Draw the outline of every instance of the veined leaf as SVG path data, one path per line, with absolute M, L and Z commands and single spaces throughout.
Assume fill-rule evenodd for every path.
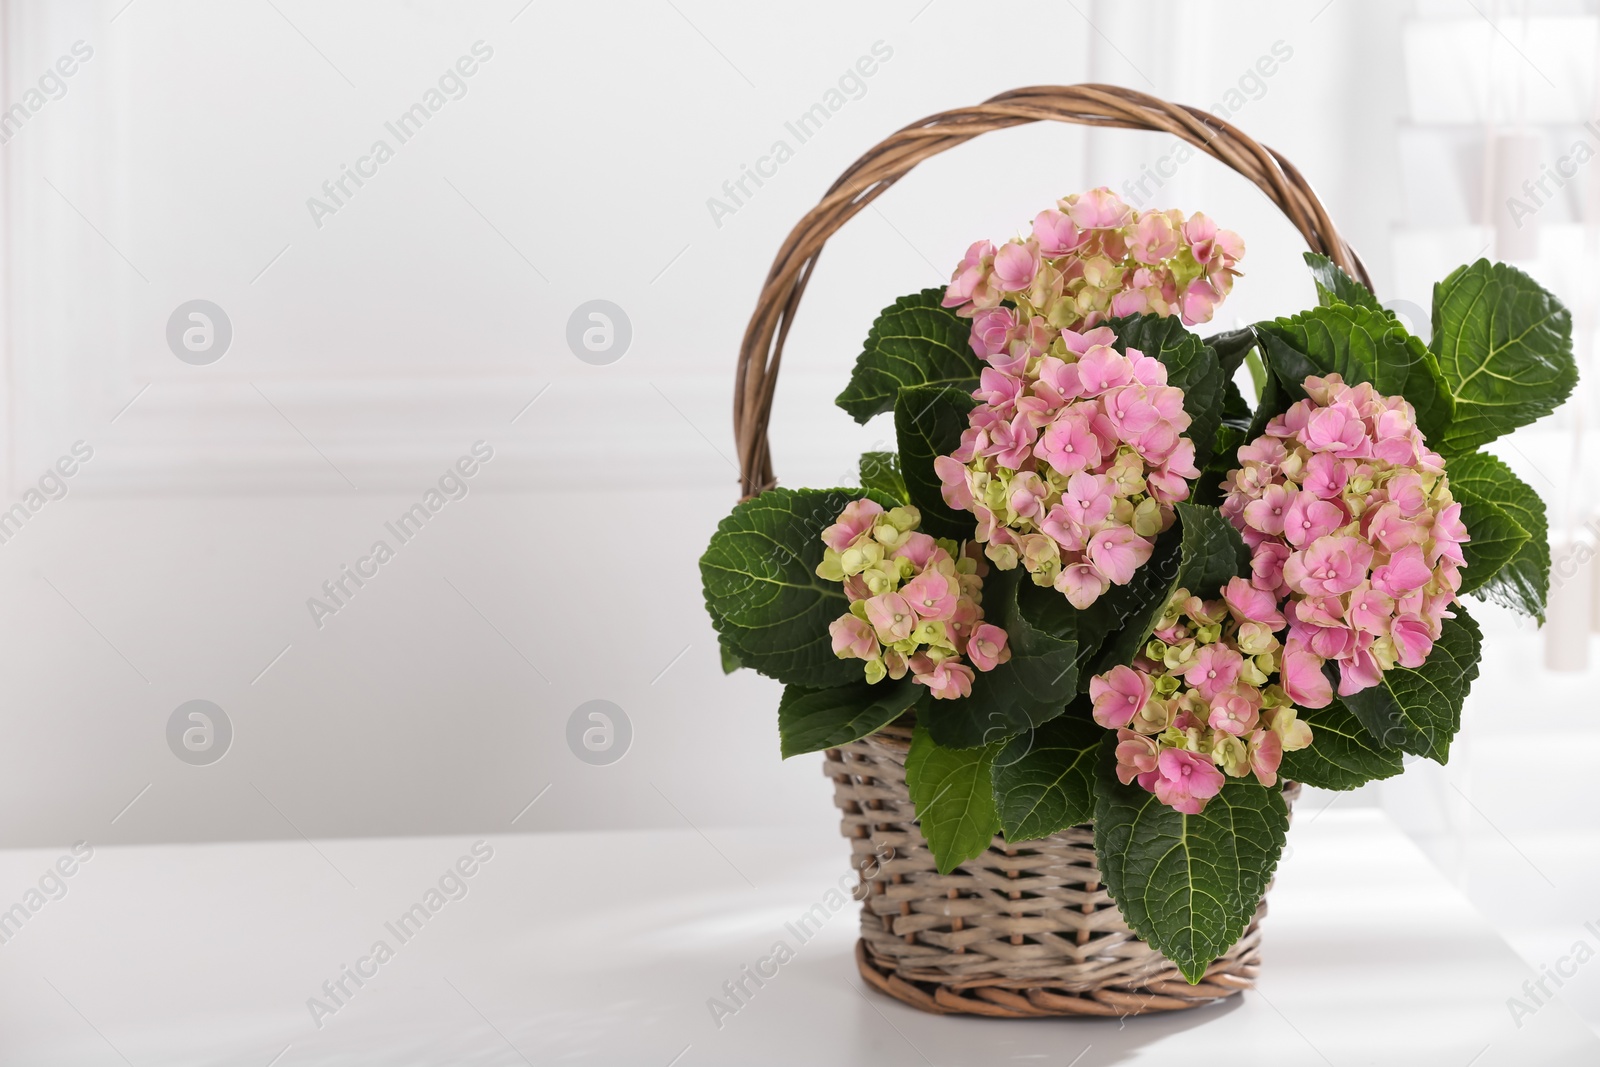
M 937 287 L 899 298 L 875 319 L 847 386 L 835 402 L 861 424 L 875 415 L 893 410 L 900 390 L 913 386 L 952 386 L 970 393 L 978 385 L 981 365 L 969 347 L 971 322 L 940 306 L 945 290 Z
M 1255 912 L 1281 854 L 1288 825 L 1288 812 L 1280 790 L 1262 787 L 1253 779 L 1230 779 L 1198 816 L 1178 813 L 1135 784 L 1123 786 L 1114 775 L 1116 735 L 1108 733 L 1103 741 L 1094 834 L 1096 853 L 1108 890 L 1131 929 L 1168 957 L 1192 984 L 1201 981 L 1209 964 L 1239 941 Z
M 1435 448 L 1451 425 L 1451 396 L 1446 392 L 1434 354 L 1385 311 L 1336 303 L 1257 325 L 1269 364 L 1292 401 L 1304 396 L 1302 384 L 1307 376 L 1338 373 L 1346 383 L 1369 382 L 1382 394 L 1403 396 L 1414 406 L 1418 425 Z
M 943 499 L 940 480 L 934 469 L 934 459 L 959 449 L 961 433 L 968 427 L 968 414 L 977 402 L 967 391 L 956 387 L 927 385 L 902 389 L 895 402 L 895 423 L 900 453 L 900 473 L 911 502 L 922 514 L 921 531 L 936 537 L 948 537 L 960 540 L 970 539 L 977 523 L 970 513 L 950 508 Z
M 996 798 L 1003 831 L 1009 843 L 1035 840 L 1088 821 L 1094 816 L 1096 767 L 1104 729 L 1084 715 L 1069 712 L 1007 742 L 995 758 L 993 774 Z
M 1441 765 L 1447 762 L 1450 742 L 1459 728 L 1464 700 L 1478 673 L 1481 648 L 1481 630 L 1459 603 L 1452 608 L 1456 617 L 1444 621 L 1441 636 L 1422 666 L 1413 670 L 1396 665 L 1387 671 L 1377 685 L 1340 699 L 1380 745 L 1432 758 Z
M 1303 258 L 1310 268 L 1317 288 L 1320 306 L 1328 306 L 1337 303 L 1383 311 L 1376 298 L 1363 284 L 1353 279 L 1327 256 L 1307 251 Z
M 1385 748 L 1375 742 L 1358 720 L 1336 697 L 1331 705 L 1321 709 L 1302 709 L 1298 716 L 1312 728 L 1313 742 L 1308 748 L 1285 753 L 1278 772 L 1283 779 L 1331 790 L 1349 790 L 1374 780 L 1389 778 L 1403 771 L 1402 751 L 1396 748 Z
M 908 677 L 896 682 L 886 680 L 871 685 L 863 680 L 851 685 L 826 689 L 810 689 L 793 685 L 786 687 L 779 704 L 778 720 L 783 758 L 845 745 L 877 731 L 911 709 L 925 690 Z
M 1454 420 L 1441 438 L 1429 439 L 1446 456 L 1467 452 L 1512 430 L 1547 415 L 1569 396 L 1578 378 L 1572 347 L 1570 312 L 1555 297 L 1522 272 L 1506 264 L 1482 260 L 1460 268 L 1434 288 L 1432 348 L 1454 407 Z
M 906 762 L 906 782 L 922 833 L 932 851 L 939 873 L 947 874 L 962 863 L 984 853 L 1001 827 L 995 804 L 992 767 L 998 745 L 974 749 L 952 749 L 939 746 L 920 725 L 915 729 Z
M 909 498 L 899 467 L 899 458 L 896 452 L 863 452 L 859 462 L 859 473 L 863 487 L 877 491 L 902 503 L 909 503 Z
M 1543 621 L 1551 566 L 1546 510 L 1540 497 L 1500 459 L 1480 451 L 1449 459 L 1447 471 L 1452 494 L 1462 505 L 1462 518 L 1472 540 L 1462 546 L 1469 565 L 1463 570 L 1462 593 L 1470 592 Z
M 725 667 L 730 658 L 787 684 L 820 687 L 845 685 L 861 679 L 860 661 L 843 661 L 834 656 L 827 626 L 849 609 L 841 583 L 825 581 L 814 573 L 823 556 L 822 530 L 834 523 L 848 502 L 868 494 L 858 490 L 791 490 L 778 487 L 740 504 L 719 524 L 700 563 L 706 605 L 722 644 Z M 889 508 L 894 502 L 878 498 L 879 503 Z

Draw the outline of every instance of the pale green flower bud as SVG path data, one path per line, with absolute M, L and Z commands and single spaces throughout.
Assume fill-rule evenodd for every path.
M 1159 505 L 1154 498 L 1148 497 L 1133 508 L 1131 525 L 1135 532 L 1143 537 L 1153 537 L 1160 532 L 1162 519 Z
M 948 641 L 946 625 L 942 621 L 924 620 L 915 627 L 911 635 L 911 639 L 921 644 L 950 648 L 953 652 L 955 647 Z
M 1144 653 L 1147 658 L 1155 662 L 1162 662 L 1166 653 L 1167 645 L 1158 638 L 1151 638 L 1145 647 Z
M 1130 723 L 1130 728 L 1140 733 L 1149 734 L 1159 734 L 1171 726 L 1175 718 L 1175 707 L 1173 702 L 1158 698 L 1148 699 Z
M 1242 777 L 1249 773 L 1250 769 L 1247 747 L 1242 739 L 1217 731 L 1212 744 L 1212 758 L 1229 776 Z
M 816 575 L 824 580 L 838 582 L 842 581 L 846 575 L 843 567 L 840 553 L 831 548 L 825 548 L 823 558 L 815 570 Z
M 1258 688 L 1268 683 L 1268 674 L 1262 671 L 1254 659 L 1247 657 L 1243 661 L 1240 674 L 1240 679 L 1250 686 Z
M 920 511 L 912 506 L 907 505 L 895 507 L 889 510 L 884 517 L 897 531 L 908 532 L 916 529 L 920 523 Z
M 1210 623 L 1196 628 L 1196 640 L 1203 645 L 1216 643 L 1220 639 L 1222 632 L 1222 625 L 1218 623 Z
M 1293 702 L 1287 695 L 1284 689 L 1278 683 L 1265 687 L 1262 692 L 1264 709 L 1280 707 L 1292 707 Z
M 878 544 L 891 551 L 900 547 L 909 539 L 911 531 L 907 530 L 902 531 L 889 522 L 881 522 L 874 526 L 872 533 L 873 538 Z
M 1167 670 L 1172 673 L 1183 673 L 1194 663 L 1198 650 L 1195 640 L 1190 639 L 1168 647 L 1162 661 Z
M 884 557 L 883 547 L 874 541 L 866 540 L 846 550 L 841 556 L 841 564 L 844 574 L 849 575 L 858 574 L 882 561 Z
M 1278 642 L 1272 631 L 1265 625 L 1254 621 L 1246 621 L 1240 625 L 1236 637 L 1236 643 L 1240 652 L 1248 656 L 1271 652 L 1277 650 Z
M 1177 676 L 1164 674 L 1156 677 L 1154 683 L 1154 690 L 1159 696 L 1169 697 L 1178 692 L 1181 682 Z
M 870 684 L 875 684 L 885 678 L 888 672 L 883 660 L 880 656 L 866 661 L 864 665 L 864 673 L 866 681 Z
M 1018 564 L 1018 555 L 1016 549 L 1009 545 L 999 545 L 991 543 L 985 546 L 985 554 L 995 565 L 1000 570 L 1013 570 Z

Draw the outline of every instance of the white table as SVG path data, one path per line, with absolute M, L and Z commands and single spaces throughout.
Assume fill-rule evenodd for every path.
M 465 880 L 468 895 L 445 904 L 403 942 L 387 927 L 472 846 L 473 838 L 423 838 L 101 848 L 0 949 L 0 1062 L 38 1067 L 357 1064 L 589 1064 L 668 1067 L 866 1064 L 882 1067 L 1016 1063 L 1082 1067 L 1137 1063 L 1378 1064 L 1471 1067 L 1600 1064 L 1600 1040 L 1558 999 L 1516 1027 L 1505 1004 L 1533 975 L 1398 830 L 1375 811 L 1301 812 L 1270 906 L 1261 989 L 1226 1004 L 1172 1015 L 1118 1020 L 1002 1021 L 928 1016 L 861 989 L 851 956 L 857 926 L 853 906 L 839 913 L 719 1030 L 706 1002 L 781 938 L 796 943 L 785 927 L 846 873 L 846 850 L 824 809 L 813 826 L 769 836 L 740 831 L 501 835 L 488 839 L 494 855 Z M 382 938 L 393 950 L 316 1028 L 306 1002 L 340 974 Z M 0 908 L 9 907 L 62 854 L 60 850 L 0 851 Z

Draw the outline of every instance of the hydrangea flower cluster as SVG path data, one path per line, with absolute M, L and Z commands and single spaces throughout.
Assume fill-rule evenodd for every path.
M 897 507 L 887 511 L 869 498 L 852 501 L 821 536 L 827 548 L 815 573 L 825 580 L 842 582 L 851 607 L 829 626 L 834 653 L 841 659 L 861 658 L 868 683 L 912 675 L 914 682 L 927 686 L 934 698 L 949 699 L 970 696 L 975 669 L 986 672 L 1011 659 L 1006 631 L 982 620 L 981 593 L 984 563 L 970 542 L 965 547 L 916 531 L 922 517 L 916 507 Z
M 1307 397 L 1268 424 L 1265 434 L 1237 451 L 1241 468 L 1228 474 L 1223 511 L 1253 550 L 1252 585 L 1284 602 L 1289 629 L 1283 654 L 1283 685 L 1293 702 L 1314 709 L 1331 703 L 1332 687 L 1322 668 L 1328 660 L 1339 665 L 1339 694 L 1345 697 L 1372 686 L 1393 666 L 1419 667 L 1430 653 L 1460 586 L 1466 530 L 1451 495 L 1442 457 L 1428 448 L 1407 400 L 1378 394 L 1369 383 L 1347 386 L 1338 374 L 1306 379 Z
M 1081 333 L 1055 330 L 1038 317 L 1028 320 L 1010 308 L 993 308 L 974 321 L 973 345 L 987 365 L 958 450 L 934 461 L 945 503 L 977 517 L 976 540 L 999 569 L 1011 570 L 1021 561 L 1037 585 L 1056 587 L 1076 607 L 1087 608 L 1113 584 L 1125 585 L 1152 554 L 1155 536 L 1173 523 L 1173 504 L 1189 496 L 1189 480 L 1198 477 L 1193 441 L 1181 435 L 1192 421 L 1183 408 L 1183 390 L 1167 385 L 1166 365 L 1129 347 L 1124 355 L 1111 347 L 1117 338 L 1107 326 Z
M 969 318 L 1011 302 L 1025 324 L 1038 317 L 1054 329 L 1089 329 L 1106 318 L 1134 314 L 1180 315 L 1186 325 L 1204 324 L 1231 289 L 1244 248 L 1242 239 L 1198 212 L 1186 219 L 1179 210 L 1138 212 L 1106 187 L 1069 196 L 1035 217 L 1030 237 L 1013 239 L 997 248 L 987 240 L 972 244 L 955 273 L 942 303 Z
M 1238 577 L 1231 580 L 1221 601 L 1204 601 L 1181 588 L 1170 599 L 1152 637 L 1132 666 L 1119 666 L 1090 680 L 1094 720 L 1118 733 L 1116 774 L 1125 786 L 1133 781 L 1179 812 L 1197 815 L 1224 784 L 1226 778 L 1253 774 L 1263 786 L 1274 786 L 1283 753 L 1310 745 L 1311 727 L 1299 720 L 1289 694 L 1272 680 L 1281 667 L 1282 647 L 1276 635 L 1288 625 L 1273 595 Z

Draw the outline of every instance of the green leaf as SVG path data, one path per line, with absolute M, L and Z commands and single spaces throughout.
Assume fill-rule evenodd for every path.
M 1116 334 L 1115 350 L 1122 352 L 1131 347 L 1162 362 L 1168 370 L 1168 384 L 1185 390 L 1184 408 L 1193 420 L 1186 434 L 1195 444 L 1198 465 L 1203 467 L 1212 454 L 1217 430 L 1221 423 L 1224 387 L 1227 377 L 1220 366 L 1217 353 L 1197 336 L 1186 329 L 1178 318 L 1146 314 L 1115 319 L 1108 324 Z
M 721 666 L 724 674 L 731 674 L 745 666 L 737 654 L 721 639 L 719 634 L 719 646 Z
M 864 488 L 877 491 L 901 503 L 909 503 L 906 487 L 899 468 L 899 457 L 895 452 L 863 452 L 859 464 L 859 474 Z
M 861 679 L 859 662 L 839 660 L 833 652 L 827 626 L 849 609 L 841 583 L 822 580 L 814 572 L 824 553 L 820 532 L 833 523 L 849 502 L 864 495 L 860 490 L 794 490 L 777 488 L 740 504 L 719 524 L 700 563 L 706 605 L 725 651 L 725 667 L 730 654 L 744 665 L 783 682 L 820 688 L 850 684 Z
M 1371 781 L 1389 778 L 1404 770 L 1401 750 L 1383 747 L 1375 743 L 1360 722 L 1336 697 L 1331 705 L 1321 709 L 1301 710 L 1298 716 L 1312 727 L 1313 741 L 1308 748 L 1285 753 L 1278 773 L 1283 779 L 1331 790 L 1350 790 Z
M 901 390 L 895 404 L 895 423 L 900 453 L 900 471 L 911 503 L 919 509 L 922 516 L 920 530 L 933 536 L 965 540 L 972 536 L 976 523 L 970 513 L 950 508 L 943 499 L 940 480 L 934 470 L 934 459 L 959 449 L 961 433 L 968 427 L 968 414 L 977 402 L 968 391 L 954 386 L 913 386 Z
M 1413 670 L 1398 665 L 1386 671 L 1377 685 L 1340 699 L 1379 744 L 1431 758 L 1441 764 L 1447 762 L 1450 743 L 1460 726 L 1461 710 L 1472 681 L 1477 677 L 1481 650 L 1481 630 L 1459 603 L 1453 607 L 1456 617 L 1445 620 L 1440 638 L 1421 667 Z
M 1135 784 L 1121 785 L 1114 773 L 1116 735 L 1108 734 L 1103 741 L 1095 822 L 1095 850 L 1109 892 L 1131 929 L 1174 962 L 1191 984 L 1201 981 L 1209 964 L 1233 946 L 1243 934 L 1258 907 L 1283 848 L 1289 816 L 1280 790 L 1262 787 L 1252 779 L 1230 779 L 1198 816 L 1178 813 Z
M 1303 258 L 1310 268 L 1317 288 L 1320 306 L 1328 306 L 1337 303 L 1383 311 L 1373 294 L 1361 283 L 1353 279 L 1327 256 L 1307 251 Z
M 1440 441 L 1451 424 L 1451 403 L 1432 352 L 1385 311 L 1337 303 L 1257 325 L 1269 364 L 1293 401 L 1305 396 L 1301 383 L 1310 375 L 1340 374 L 1346 383 L 1369 382 L 1383 394 L 1404 396 L 1416 410 L 1417 423 L 1431 443 Z
M 951 386 L 970 392 L 977 387 L 981 368 L 969 345 L 971 322 L 940 306 L 945 290 L 937 287 L 899 298 L 874 321 L 846 388 L 835 402 L 861 424 L 875 415 L 893 410 L 900 390 L 913 386 Z
M 1446 456 L 1466 452 L 1551 412 L 1570 395 L 1578 376 L 1573 354 L 1571 314 L 1560 301 L 1522 272 L 1506 264 L 1482 260 L 1460 268 L 1434 288 L 1432 348 L 1455 408 L 1455 419 L 1441 438 L 1429 439 Z
M 961 863 L 983 854 L 1001 827 L 995 802 L 992 767 L 998 745 L 974 749 L 952 749 L 939 746 L 920 724 L 915 730 L 906 761 L 906 783 L 923 834 L 936 861 L 938 872 L 946 875 Z
M 995 758 L 993 774 L 995 792 L 1002 828 L 1008 842 L 1033 841 L 1090 820 L 1094 816 L 1096 764 L 1105 730 L 1089 719 L 1070 712 L 1007 742 Z
M 1248 325 L 1237 329 L 1216 334 L 1204 339 L 1204 343 L 1214 351 L 1225 379 L 1230 381 L 1243 363 L 1250 352 L 1257 347 L 1258 341 L 1254 329 Z
M 1470 592 L 1543 621 L 1551 566 L 1546 509 L 1539 495 L 1496 457 L 1479 451 L 1450 459 L 1447 472 L 1453 497 L 1462 504 L 1462 518 L 1472 540 L 1462 546 L 1469 565 L 1463 572 L 1462 593 Z M 1516 548 L 1506 557 L 1495 562 L 1513 542 Z M 1520 543 L 1516 543 L 1515 532 L 1526 535 Z
M 871 684 L 861 681 L 851 685 L 826 689 L 811 689 L 793 685 L 786 687 L 780 702 L 778 715 L 782 757 L 786 759 L 795 755 L 842 746 L 876 731 L 910 710 L 924 690 L 908 677 L 900 681 Z
M 992 567 L 984 583 L 982 604 L 986 621 L 1006 629 L 1011 658 L 991 671 L 977 673 L 970 697 L 947 700 L 928 700 L 923 703 L 921 717 L 936 742 L 947 747 L 968 749 L 1001 741 L 1060 716 L 1076 692 L 1078 683 L 1076 635 L 1053 632 L 1033 623 L 1019 605 L 1023 589 L 1038 590 L 1038 596 L 1029 593 L 1029 602 L 1053 597 L 1065 604 L 1065 597 L 1054 589 L 1035 587 L 1020 566 L 1007 572 Z
M 1241 536 L 1216 508 L 1180 502 L 1176 506 L 1181 533 L 1175 568 L 1167 562 L 1165 574 L 1160 570 L 1152 571 L 1152 577 L 1169 577 L 1164 587 L 1150 583 L 1140 583 L 1144 596 L 1136 603 L 1112 601 L 1121 616 L 1113 620 L 1101 619 L 1097 625 L 1112 635 L 1099 659 L 1095 674 L 1119 664 L 1129 664 L 1148 640 L 1168 600 L 1177 589 L 1186 588 L 1192 594 L 1208 599 L 1217 597 L 1233 576 L 1250 574 L 1250 556 Z M 1155 553 L 1141 571 L 1148 571 L 1157 561 Z

